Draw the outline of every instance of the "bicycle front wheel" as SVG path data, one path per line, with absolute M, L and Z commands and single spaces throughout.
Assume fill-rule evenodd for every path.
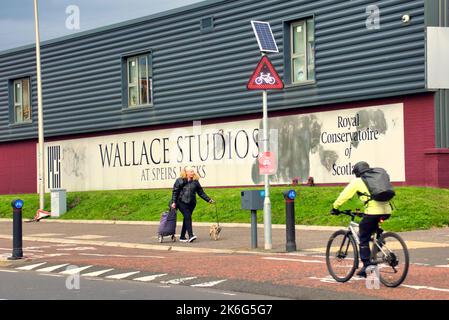
M 404 281 L 408 273 L 409 265 L 409 253 L 406 245 L 403 239 L 397 234 L 392 232 L 388 232 L 383 234 L 378 240 L 378 244 L 374 244 L 372 255 L 378 267 L 380 280 L 386 287 L 397 287 Z
M 326 262 L 329 274 L 338 282 L 347 282 L 353 275 L 358 266 L 358 254 L 357 245 L 352 235 L 347 231 L 343 230 L 339 230 L 332 235 L 327 243 L 326 254 Z

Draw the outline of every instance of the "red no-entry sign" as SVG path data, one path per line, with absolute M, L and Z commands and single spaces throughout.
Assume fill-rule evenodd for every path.
M 260 154 L 259 155 L 259 174 L 262 175 L 271 175 L 276 174 L 276 160 L 274 154 L 271 152 L 264 152 Z

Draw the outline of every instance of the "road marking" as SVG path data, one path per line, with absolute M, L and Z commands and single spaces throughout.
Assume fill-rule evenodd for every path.
M 231 296 L 235 296 L 237 294 L 223 292 L 219 292 L 219 294 Z
M 96 248 L 92 247 L 76 247 L 74 248 L 65 248 L 57 249 L 57 251 L 80 251 L 93 250 L 97 250 Z
M 114 257 L 133 258 L 150 258 L 163 259 L 166 257 L 160 256 L 152 256 L 134 255 L 127 255 L 109 254 L 97 254 L 85 253 L 81 253 L 78 255 L 89 256 L 108 257 Z
M 434 291 L 449 292 L 449 289 L 438 288 L 432 287 L 422 286 L 404 285 L 401 286 L 417 290 L 427 290 Z
M 36 270 L 38 272 L 52 272 L 56 270 L 64 267 L 70 265 L 68 264 L 60 264 L 62 265 L 58 265 L 49 267 Z
M 19 271 L 11 270 L 0 270 L 0 272 L 11 273 L 16 273 Z
M 84 277 L 97 277 L 101 275 L 114 270 L 115 269 L 105 269 L 107 270 L 102 270 L 94 272 L 83 274 L 81 275 Z
M 288 258 L 282 258 L 268 257 L 264 257 L 261 259 L 272 260 L 289 261 L 299 262 L 308 263 L 318 263 L 323 264 L 324 262 L 325 261 L 311 260 L 294 259 Z
M 436 248 L 444 248 L 449 247 L 449 244 L 447 243 L 425 242 L 421 241 L 406 241 L 407 248 L 410 250 L 415 249 Z M 319 247 L 321 248 L 304 249 L 303 251 L 312 252 L 316 253 L 317 252 L 321 253 L 325 253 L 327 248 L 323 247 Z M 391 243 L 388 247 L 389 249 L 394 250 L 401 249 L 400 244 L 398 243 Z
M 16 270 L 21 270 L 28 271 L 43 265 L 47 263 L 48 262 L 42 262 L 44 263 L 40 263 L 26 266 L 22 267 L 16 268 Z
M 147 282 L 155 280 L 157 278 L 168 275 L 166 274 L 158 274 L 154 275 L 148 276 L 132 279 L 135 281 Z
M 38 234 L 32 234 L 28 235 L 31 237 L 52 237 L 63 236 L 66 234 L 56 233 L 42 233 Z
M 40 274 L 41 276 L 52 277 L 60 277 L 58 278 L 64 277 L 63 275 L 55 274 Z
M 140 271 L 136 271 L 134 272 L 133 272 L 118 274 L 105 277 L 108 279 L 114 279 L 118 280 L 123 279 L 135 274 L 140 273 Z
M 165 281 L 161 281 L 162 284 L 170 284 L 177 285 L 185 282 L 191 280 L 197 279 L 197 277 L 185 277 L 187 278 L 172 279 L 174 280 Z
M 443 268 L 449 268 L 449 265 L 437 265 L 434 267 Z
M 78 274 L 82 271 L 92 267 L 92 265 L 88 266 L 82 267 L 71 269 L 69 269 L 59 273 L 59 274 L 66 275 L 71 275 Z
M 226 279 L 224 280 L 213 281 L 209 282 L 203 283 L 192 285 L 190 286 L 193 287 L 212 287 L 224 282 L 227 281 Z
M 98 239 L 107 238 L 110 236 L 93 235 L 79 235 L 81 236 L 76 236 L 64 237 L 67 239 L 71 239 L 88 240 L 93 240 Z

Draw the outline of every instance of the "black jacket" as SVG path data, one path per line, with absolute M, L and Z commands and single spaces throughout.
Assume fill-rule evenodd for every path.
M 206 194 L 200 184 L 198 180 L 193 180 L 189 181 L 186 179 L 178 178 L 175 183 L 173 188 L 172 197 L 172 202 L 176 203 L 180 201 L 187 204 L 196 204 L 196 193 L 203 199 L 208 202 L 211 200 Z

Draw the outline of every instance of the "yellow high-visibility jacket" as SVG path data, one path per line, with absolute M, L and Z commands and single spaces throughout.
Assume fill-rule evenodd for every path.
M 369 190 L 361 178 L 356 178 L 350 182 L 341 193 L 333 204 L 333 208 L 337 209 L 342 206 L 345 202 L 349 200 L 358 192 L 364 194 L 370 194 Z M 382 202 L 373 200 L 366 202 L 365 206 L 364 213 L 370 215 L 374 215 L 391 214 L 392 210 L 389 202 Z M 370 198 L 364 195 L 360 195 L 359 198 L 364 203 Z

